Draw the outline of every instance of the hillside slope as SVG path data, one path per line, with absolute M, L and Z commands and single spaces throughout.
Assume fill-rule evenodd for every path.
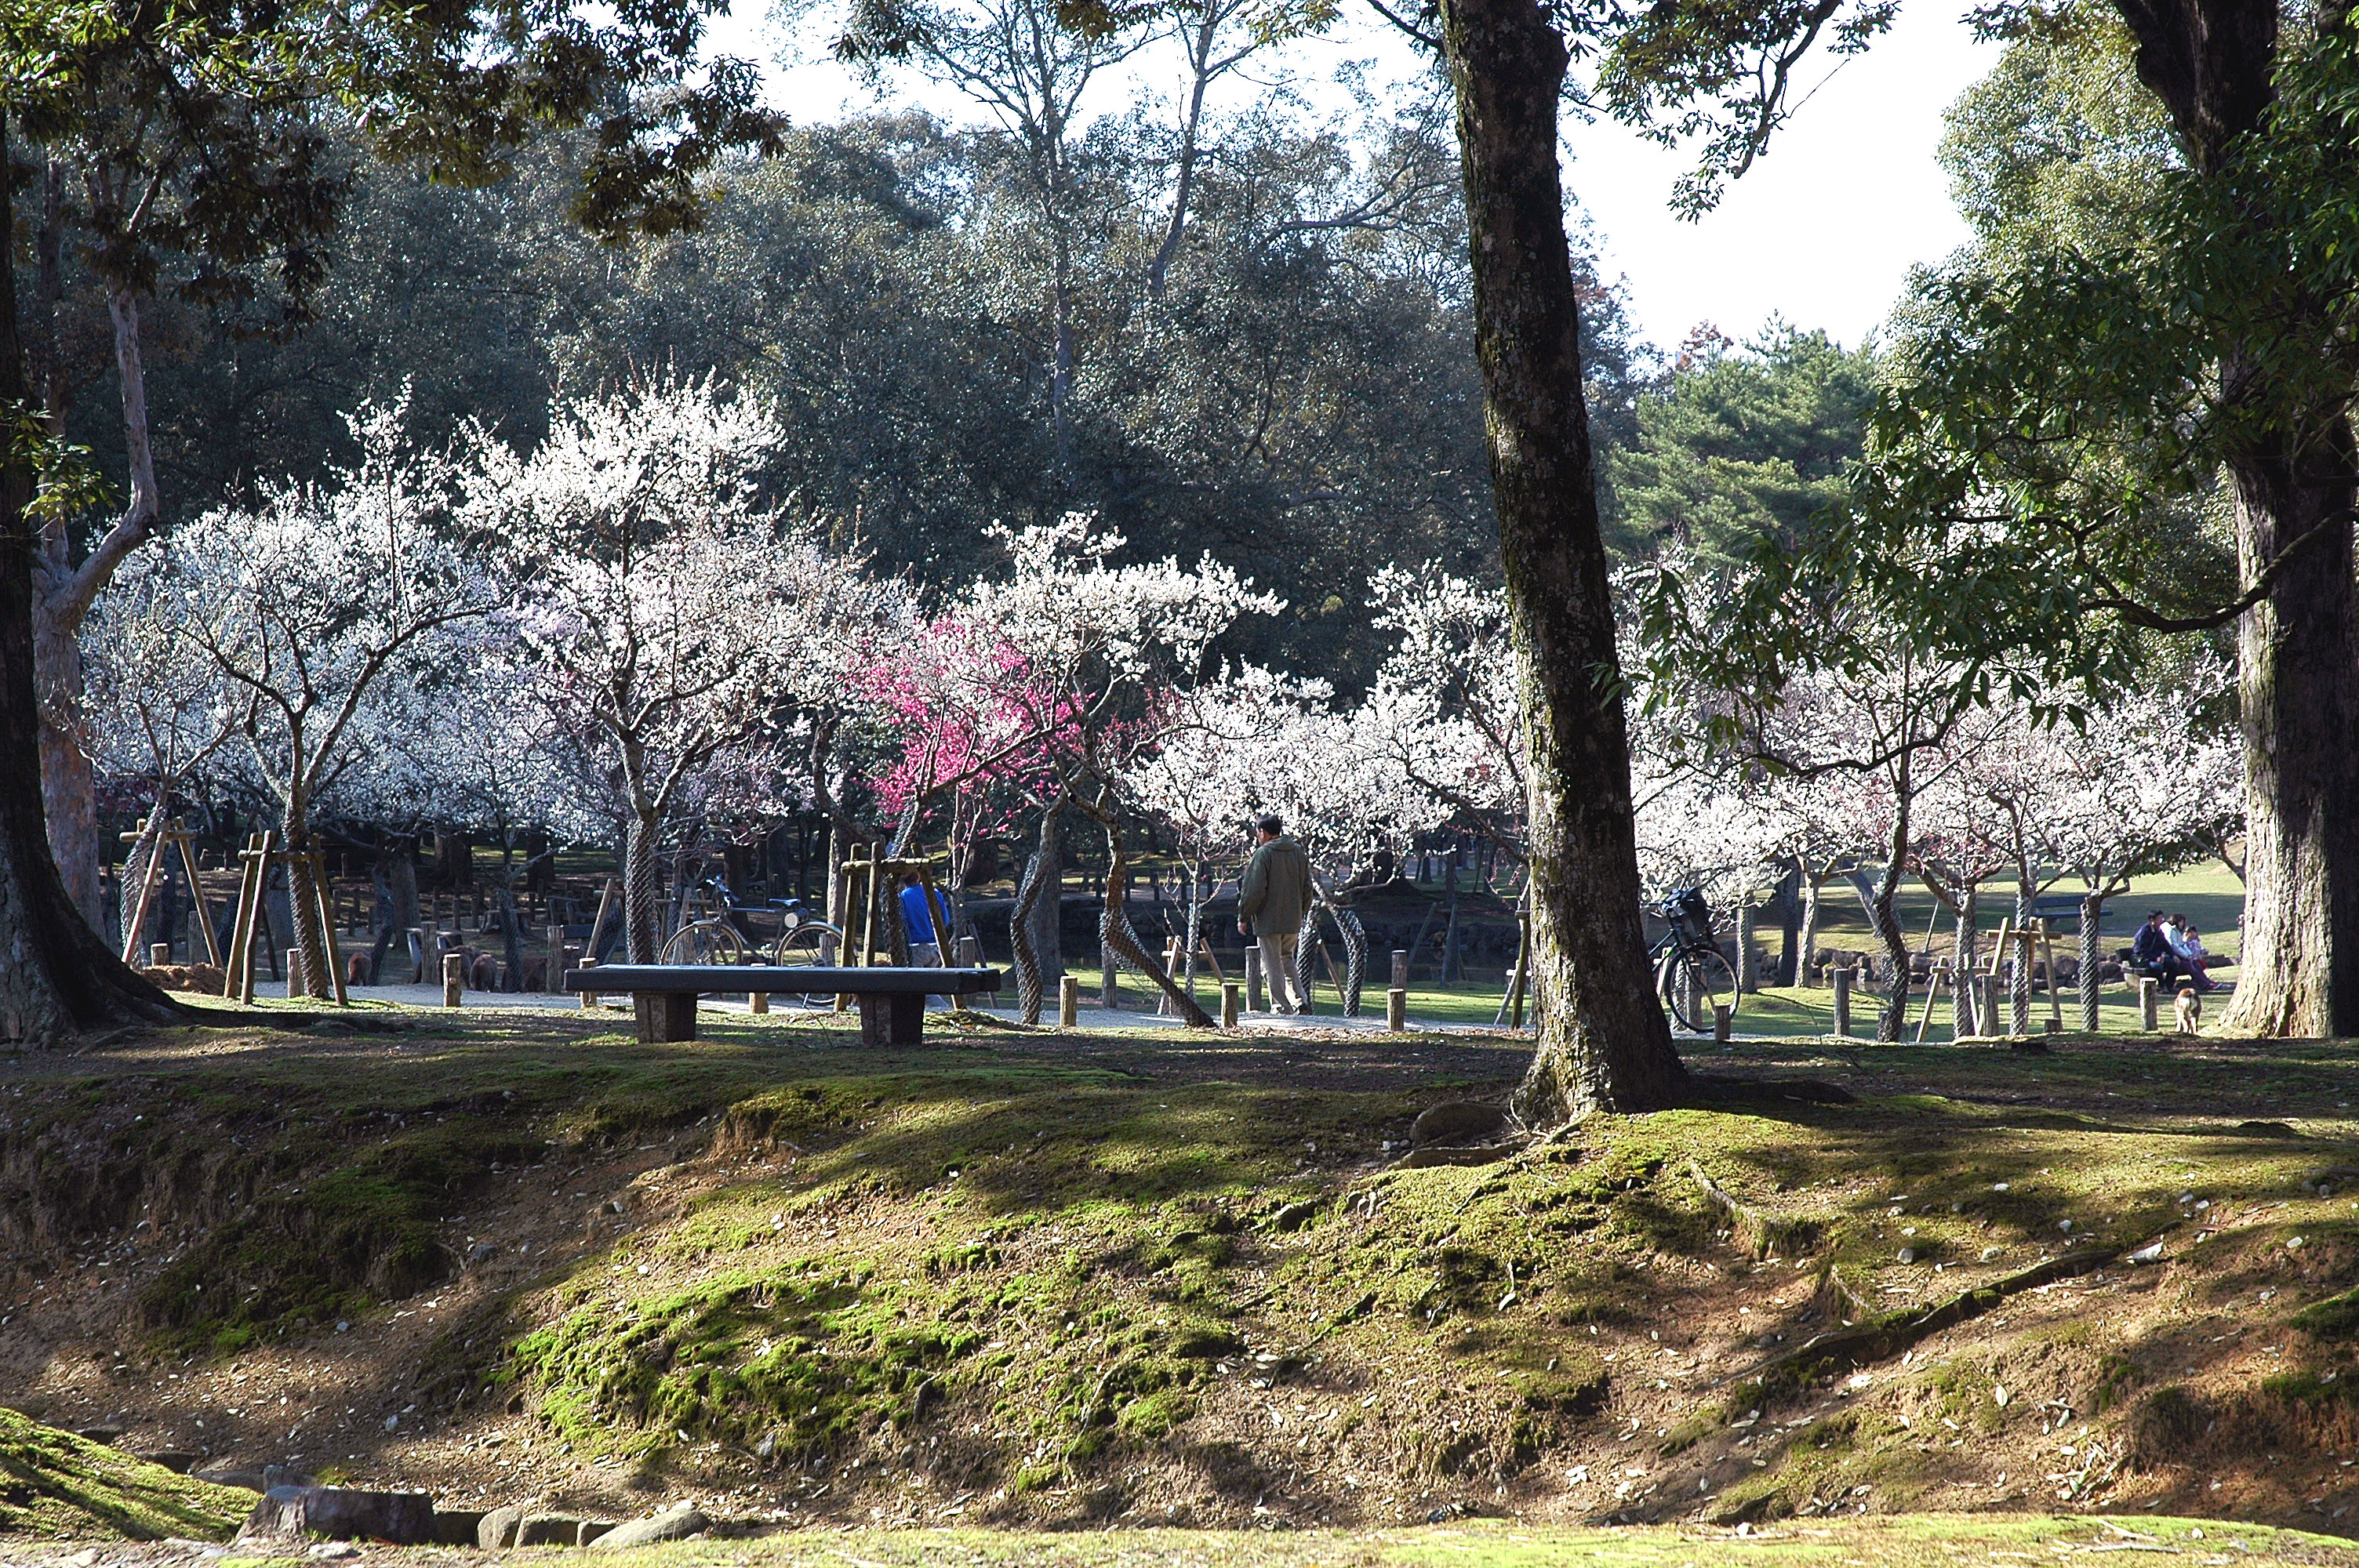
M 686 1495 L 736 1519 L 870 1523 L 1362 1527 L 1498 1514 L 1537 1521 L 1748 1523 L 1862 1513 L 2137 1509 L 2353 1531 L 2359 1494 L 2359 1141 L 2343 1049 L 2320 1044 L 2062 1043 L 2054 1054 L 1791 1042 L 1713 1058 L 1750 1097 L 1645 1119 L 1603 1118 L 1481 1165 L 1404 1160 L 1415 1115 L 1440 1101 L 1501 1099 L 1524 1059 L 1506 1038 L 957 1033 L 923 1054 L 865 1055 L 844 1029 L 793 1015 L 716 1024 L 694 1045 L 639 1046 L 600 1020 L 379 1012 L 350 1038 L 158 1033 L 75 1060 L 19 1057 L 0 1072 L 0 1400 L 151 1444 L 500 1502 L 532 1498 L 617 1512 Z M 1849 1093 L 1849 1104 L 1793 1098 L 1805 1079 Z

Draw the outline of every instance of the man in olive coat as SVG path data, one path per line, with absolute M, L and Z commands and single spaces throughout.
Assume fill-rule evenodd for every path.
M 1239 932 L 1256 937 L 1274 1012 L 1302 1014 L 1310 1011 L 1296 965 L 1299 929 L 1310 908 L 1313 894 L 1308 858 L 1299 847 L 1282 837 L 1282 823 L 1276 816 L 1264 816 L 1257 824 L 1257 846 L 1240 881 Z

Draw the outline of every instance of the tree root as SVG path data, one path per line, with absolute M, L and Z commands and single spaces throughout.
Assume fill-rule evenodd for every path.
M 2013 1296 L 2048 1283 L 2093 1272 L 2122 1259 L 2132 1248 L 2087 1249 L 2053 1258 L 1996 1281 L 1962 1292 L 1939 1303 L 1854 1327 L 1816 1336 L 1795 1349 L 1779 1355 L 1733 1379 L 1734 1401 L 1762 1408 L 1780 1394 L 1799 1392 L 1821 1377 L 1836 1377 L 1906 1351 L 1928 1337 L 1995 1309 Z
M 1823 1232 L 1820 1220 L 1771 1215 L 1746 1205 L 1715 1183 L 1698 1162 L 1690 1160 L 1690 1173 L 1707 1201 L 1728 1216 L 1737 1238 L 1756 1260 L 1788 1251 L 1806 1251 L 1815 1245 Z

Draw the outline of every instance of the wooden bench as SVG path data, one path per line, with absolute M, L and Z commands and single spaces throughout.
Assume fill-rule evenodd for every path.
M 926 996 L 995 992 L 1001 988 L 1001 971 L 987 968 L 820 967 L 620 964 L 567 970 L 564 989 L 587 993 L 626 993 L 633 996 L 640 1039 L 647 1044 L 694 1040 L 696 1000 L 701 994 L 751 992 L 853 996 L 861 1014 L 863 1045 L 914 1046 L 920 1044 Z

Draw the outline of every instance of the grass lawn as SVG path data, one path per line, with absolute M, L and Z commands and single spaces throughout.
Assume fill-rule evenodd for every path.
M 2243 887 L 2224 867 L 2208 861 L 2140 881 L 2109 904 L 2101 934 L 2100 952 L 2109 955 L 2128 944 L 2136 927 L 2153 907 L 2188 914 L 2221 962 L 2223 982 L 2233 985 L 2234 969 L 2225 966 L 2240 951 Z M 1826 987 L 1769 988 L 1742 999 L 1734 1026 L 1737 1033 L 1773 1039 L 1827 1035 L 1833 1028 L 1832 992 Z M 1411 1022 L 1424 1025 L 1488 1027 L 1497 1017 L 1505 989 L 1499 982 L 1417 982 L 1408 987 L 1408 1010 Z M 1824 892 L 1818 946 L 1874 950 L 1876 945 L 1850 888 L 1834 883 Z M 1900 894 L 1899 914 L 1914 946 L 1924 946 L 1929 933 L 1935 951 L 1951 951 L 1955 921 L 1919 887 Z M 2136 989 L 2116 982 L 2101 992 L 2099 1033 L 2143 1033 Z M 2014 888 L 1993 884 L 1985 890 L 1977 925 L 1987 944 L 2014 906 Z M 1362 1012 L 1383 1016 L 1385 955 L 1372 955 Z M 1853 1030 L 1859 1037 L 1873 1037 L 1879 999 L 1862 991 L 1853 999 Z M 1950 1039 L 1950 997 L 1945 989 L 1924 1036 L 1928 1044 Z M 1081 979 L 1085 1020 L 1098 993 L 1100 972 L 1094 966 L 1068 966 Z M 2065 1029 L 2079 1029 L 2078 992 L 2068 989 L 2060 1001 Z M 1124 1007 L 1134 1008 L 1149 989 L 1133 976 L 1124 978 Z M 1336 991 L 1322 982 L 1313 989 L 1320 1011 L 1332 1014 L 1340 1005 Z M 2038 1033 L 2049 1013 L 2049 999 L 2043 993 L 2034 998 L 2031 1030 Z M 2060 957 L 2077 955 L 2077 935 L 2067 926 L 2056 938 Z M 1198 992 L 1207 1010 L 1218 1011 L 1218 988 L 1206 978 Z M 1915 1040 L 1925 1005 L 1921 994 L 1912 1001 L 1908 1037 Z M 2229 994 L 2224 989 L 2206 1000 L 2210 1016 L 2216 1019 Z M 1757 935 L 1775 956 L 1779 934 L 1770 926 Z M 2170 1022 L 2167 997 L 2161 1017 Z

